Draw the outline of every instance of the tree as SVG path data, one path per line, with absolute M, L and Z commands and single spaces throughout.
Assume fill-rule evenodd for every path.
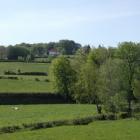
M 9 46 L 7 49 L 7 55 L 8 59 L 15 60 L 19 59 L 17 58 L 19 57 L 23 57 L 24 59 L 25 60 L 28 55 L 29 54 L 30 54 L 29 50 L 27 48 L 23 47 L 21 47 Z
M 90 52 L 87 58 L 86 63 L 81 65 L 78 75 L 78 80 L 76 84 L 75 91 L 75 98 L 76 100 L 81 102 L 88 103 L 92 104 L 95 103 L 97 108 L 98 113 L 101 113 L 101 109 L 99 97 L 97 90 L 98 92 L 98 74 L 99 76 L 98 68 L 95 62 L 94 61 L 94 50 Z
M 85 53 L 89 53 L 91 49 L 90 45 L 86 45 L 82 47 L 82 48 L 84 52 Z
M 82 46 L 80 44 L 73 42 L 75 41 L 69 40 L 60 40 L 57 44 L 57 46 L 62 54 L 67 55 L 72 55 L 76 53 L 76 51 Z
M 119 107 L 118 109 L 119 103 L 117 97 L 120 97 L 120 93 L 119 95 L 120 89 L 120 81 L 119 77 L 120 77 L 118 70 L 119 72 L 119 61 L 116 59 L 109 58 L 105 63 L 101 66 L 100 71 L 98 87 L 99 97 L 103 104 L 105 108 L 105 110 L 110 112 L 115 113 L 120 110 L 119 109 Z
M 65 98 L 66 99 L 68 100 L 70 98 L 73 91 L 73 86 L 75 82 L 76 78 L 76 74 L 72 67 L 71 66 L 70 61 L 65 57 L 61 56 L 61 57 L 55 59 L 52 64 L 52 70 L 54 77 L 55 84 L 57 88 L 59 93 L 63 94 Z
M 98 68 L 99 70 L 100 68 L 100 66 L 103 65 L 108 58 L 108 50 L 106 48 L 99 45 L 99 47 L 97 48 L 93 48 L 93 51 L 91 57 L 93 58 L 91 58 L 94 62 Z
M 120 72 L 122 84 L 122 90 L 125 91 L 126 91 L 126 97 L 128 104 L 128 112 L 131 117 L 132 109 L 132 102 L 135 98 L 134 91 L 134 84 L 135 76 L 139 63 L 140 57 L 140 53 L 139 49 L 140 49 L 136 43 L 130 42 L 124 42 L 120 44 L 119 45 L 117 55 L 120 60 L 121 60 L 121 64 L 120 66 L 121 70 Z
M 77 73 L 78 74 L 81 69 L 82 65 L 84 65 L 86 63 L 87 59 L 89 53 L 88 52 L 84 52 L 86 51 L 82 48 L 78 49 L 74 57 L 75 58 L 71 60 L 72 64 L 73 69 L 74 68 Z
M 47 52 L 45 47 L 40 44 L 36 44 L 38 45 L 34 45 L 31 49 L 31 54 L 35 57 L 43 57 L 47 55 Z
M 7 49 L 3 46 L 0 46 L 0 59 L 5 59 L 7 55 L 6 50 Z

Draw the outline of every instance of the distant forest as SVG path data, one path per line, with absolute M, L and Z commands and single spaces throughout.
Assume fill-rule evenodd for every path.
M 32 44 L 24 43 L 13 45 L 9 45 L 8 47 L 2 46 L 0 46 L 0 59 L 16 60 L 21 59 L 32 59 L 32 60 L 36 57 L 48 57 L 48 56 L 51 50 L 53 53 L 51 54 L 55 55 L 56 54 L 71 55 L 75 54 L 78 49 L 82 47 L 81 44 L 75 42 L 71 40 L 61 40 L 58 42 L 42 43 L 38 43 Z

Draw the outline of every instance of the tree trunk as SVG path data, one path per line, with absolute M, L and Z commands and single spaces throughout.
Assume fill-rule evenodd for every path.
M 96 102 L 96 106 L 98 114 L 101 114 L 102 112 L 102 107 L 97 103 Z
M 131 100 L 129 100 L 128 103 L 128 113 L 131 118 L 132 115 L 132 111 L 131 104 Z

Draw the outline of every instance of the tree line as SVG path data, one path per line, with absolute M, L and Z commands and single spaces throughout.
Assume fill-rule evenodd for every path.
M 47 57 L 49 55 L 49 51 L 52 49 L 54 49 L 60 53 L 60 54 L 67 55 L 71 55 L 75 54 L 76 51 L 80 48 L 81 48 L 81 44 L 77 43 L 72 40 L 61 40 L 58 42 L 42 43 L 38 43 L 32 44 L 24 43 L 13 45 L 9 45 L 8 47 L 2 46 L 0 46 L 0 59 L 4 59 L 6 58 L 10 60 L 16 60 L 20 59 L 20 58 L 25 60 L 26 59 L 32 59 L 32 60 L 36 57 Z
M 64 95 L 65 98 L 68 99 L 72 98 L 78 103 L 83 103 L 96 104 L 97 109 L 98 113 L 102 113 L 103 107 L 105 111 L 115 113 L 125 111 L 131 116 L 132 115 L 133 107 L 139 102 L 140 92 L 140 86 L 139 88 L 140 82 L 140 43 L 128 42 L 123 42 L 119 44 L 117 48 L 113 48 L 111 47 L 107 48 L 100 46 L 97 48 L 92 48 L 88 47 L 84 48 L 80 48 L 76 53 L 75 57 L 73 59 L 69 59 L 63 56 L 56 58 L 53 62 L 52 66 L 52 70 L 54 78 L 55 85 L 59 92 Z

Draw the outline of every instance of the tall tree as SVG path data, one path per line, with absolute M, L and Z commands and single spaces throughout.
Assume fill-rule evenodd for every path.
M 73 84 L 74 84 L 76 79 L 76 75 L 75 72 L 71 66 L 70 61 L 65 57 L 61 56 L 61 57 L 55 59 L 52 64 L 52 70 L 54 77 L 55 84 L 59 92 L 59 93 L 63 94 L 66 99 L 69 99 L 71 96 L 73 88 Z
M 5 59 L 7 55 L 6 50 L 7 49 L 3 46 L 0 46 L 0 59 Z
M 107 112 L 108 111 L 114 113 L 116 113 L 118 110 L 118 105 L 116 101 L 116 97 L 120 97 L 117 95 L 119 95 L 120 87 L 120 81 L 119 77 L 120 77 L 118 70 L 119 72 L 119 60 L 110 58 L 101 66 L 100 71 L 100 73 L 98 82 L 98 87 L 99 97 L 103 104 Z
M 78 80 L 76 84 L 75 93 L 75 99 L 78 101 L 82 102 L 91 103 L 89 104 L 95 103 L 97 108 L 98 113 L 101 113 L 101 108 L 99 99 L 98 90 L 98 77 L 99 73 L 97 64 L 95 62 L 95 53 L 93 49 L 89 54 L 85 63 L 86 64 L 82 64 L 82 66 L 80 68 L 78 75 Z
M 118 52 L 118 58 L 122 61 L 120 66 L 121 70 L 121 74 L 123 90 L 126 91 L 126 97 L 128 104 L 128 112 L 130 115 L 131 117 L 132 109 L 132 101 L 133 101 L 135 97 L 134 94 L 134 85 L 133 87 L 134 83 L 135 76 L 138 66 L 139 62 L 138 62 L 140 59 L 140 53 L 139 48 L 137 44 L 132 42 L 124 42 L 120 44 L 119 43 Z
M 67 55 L 72 55 L 76 53 L 76 51 L 82 46 L 80 44 L 73 42 L 75 41 L 69 40 L 60 40 L 57 44 L 57 46 L 62 54 Z
M 7 49 L 7 55 L 8 59 L 15 60 L 19 59 L 17 58 L 19 57 L 23 57 L 24 59 L 30 54 L 30 50 L 29 52 L 28 48 L 22 47 L 13 46 L 9 46 Z

